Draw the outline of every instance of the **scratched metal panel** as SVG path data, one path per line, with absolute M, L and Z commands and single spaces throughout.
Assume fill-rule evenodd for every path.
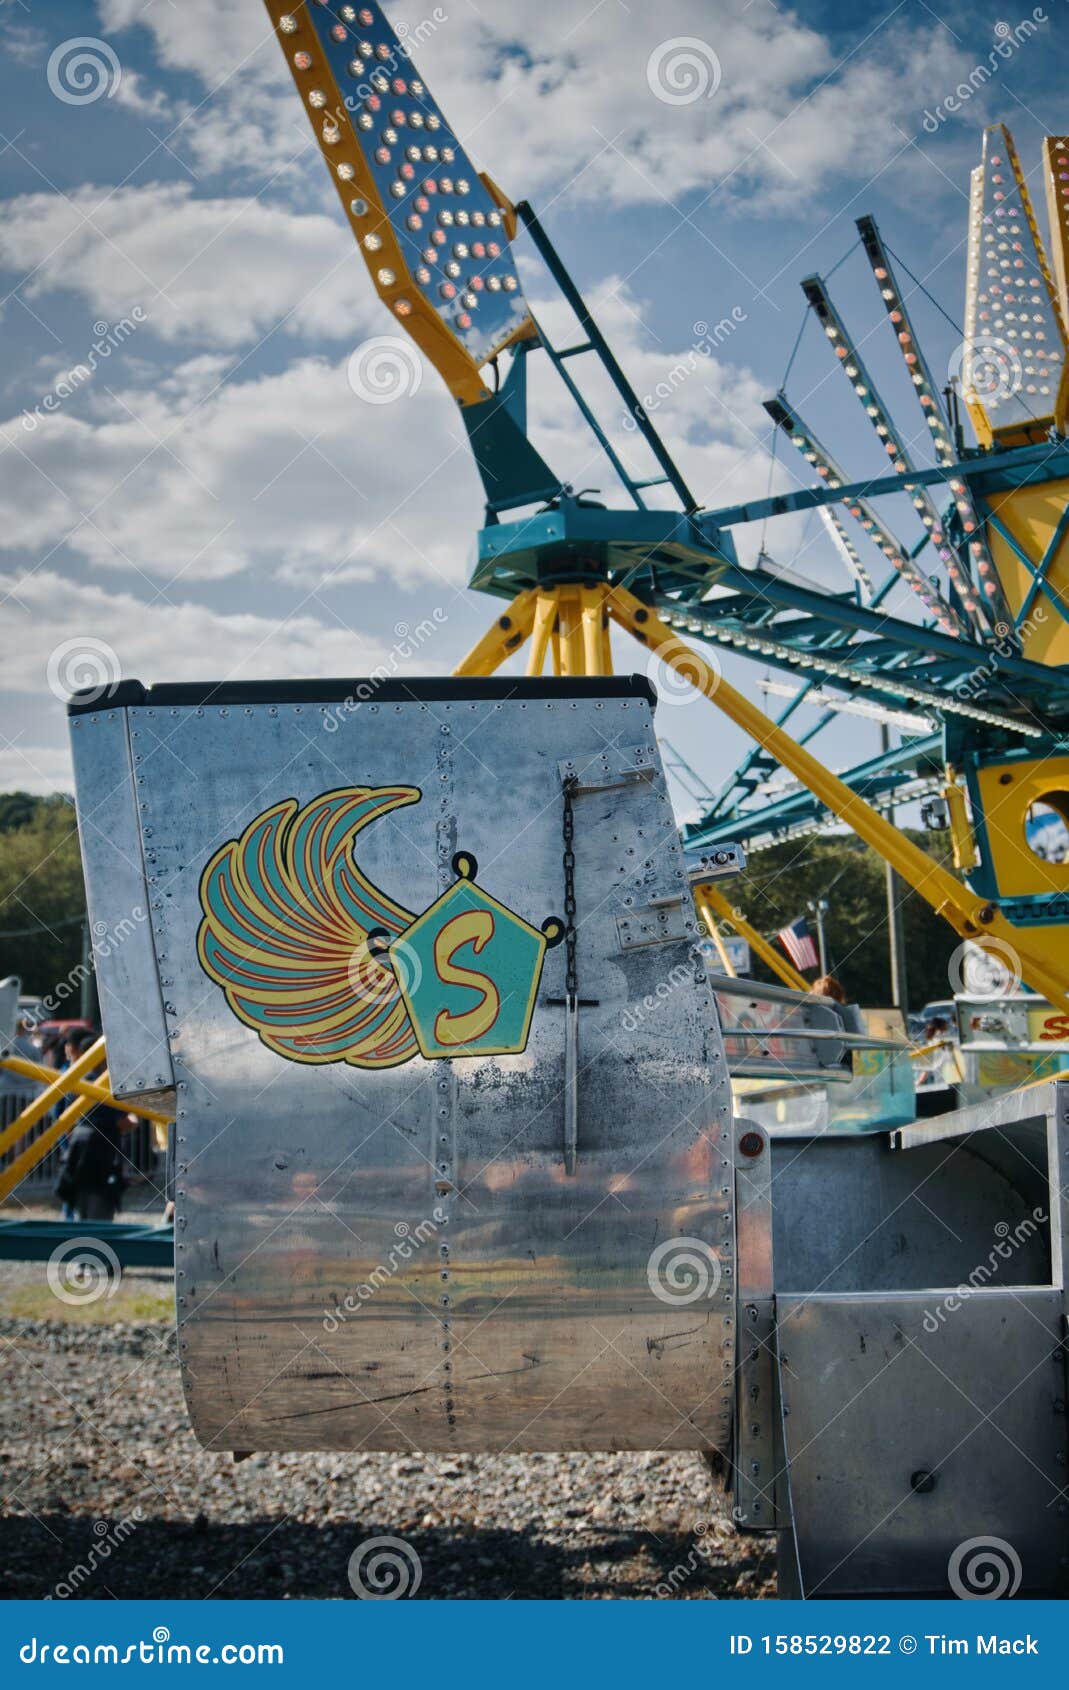
M 1060 1289 L 1040 1286 L 954 1295 L 954 1286 L 899 1294 L 780 1296 L 777 1301 L 785 1437 L 804 1594 L 812 1598 L 890 1592 L 940 1595 L 1035 1594 L 1064 1590 L 1069 1530 L 1064 1512 L 1066 1462 L 1065 1377 Z
M 128 711 L 143 763 L 158 947 L 167 955 L 167 1008 L 178 1089 L 177 1257 L 180 1349 L 187 1400 L 198 1437 L 215 1448 L 437 1449 L 699 1448 L 728 1443 L 733 1367 L 732 1184 L 720 1137 L 728 1125 L 729 1095 L 712 997 L 692 935 L 623 950 L 616 918 L 686 892 L 684 867 L 656 749 L 649 701 L 641 687 L 473 683 L 463 696 L 343 706 L 259 690 L 221 705 L 166 703 L 164 689 Z M 423 796 L 360 832 L 355 854 L 368 881 L 418 913 L 455 883 L 454 853 L 475 855 L 478 886 L 537 928 L 564 905 L 562 758 L 578 766 L 575 830 L 579 997 L 578 1158 L 570 1176 L 564 1162 L 564 945 L 548 951 L 523 1053 L 369 1068 L 288 1060 L 239 1019 L 197 958 L 201 875 L 212 856 L 279 799 L 309 803 L 337 787 L 416 785 Z M 646 766 L 628 785 L 582 791 L 584 764 L 597 763 L 608 746 Z M 672 1279 L 670 1249 L 657 1257 L 651 1288 L 650 1253 L 674 1238 L 699 1239 L 698 1280 Z M 179 780 L 156 748 L 166 740 L 188 772 Z
M 102 1024 L 106 1036 L 110 1085 L 119 1098 L 166 1100 L 173 1083 L 157 958 L 151 932 L 151 914 L 136 796 L 140 789 L 133 764 L 125 709 L 104 707 L 72 715 L 70 723 L 79 833 Z M 173 778 L 177 765 L 167 752 L 168 776 Z

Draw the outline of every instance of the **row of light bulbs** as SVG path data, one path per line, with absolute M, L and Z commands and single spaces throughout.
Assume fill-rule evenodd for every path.
M 893 693 L 927 705 L 942 714 L 953 714 L 1007 729 L 1029 738 L 1043 737 L 1039 727 L 960 699 L 952 694 L 940 694 L 902 679 L 896 672 L 870 672 L 817 652 L 803 652 L 760 634 L 720 626 L 703 620 L 690 612 L 685 614 L 670 610 L 660 610 L 661 619 L 670 627 L 757 655 L 778 659 L 793 668 L 814 669 L 852 684 Z

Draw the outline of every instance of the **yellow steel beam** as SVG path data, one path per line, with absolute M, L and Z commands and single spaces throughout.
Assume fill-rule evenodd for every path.
M 530 634 L 533 626 L 538 595 L 537 589 L 528 589 L 517 596 L 488 632 L 471 650 L 453 672 L 455 676 L 466 677 L 490 676 L 516 650 L 520 647 Z
M 102 1036 L 94 1042 L 78 1059 L 65 1070 L 0 1133 L 0 1155 L 9 1149 L 74 1088 L 74 1083 L 85 1078 L 91 1070 L 105 1060 L 105 1042 Z
M 731 959 L 708 901 L 695 896 L 694 900 L 698 914 L 716 948 L 723 971 L 728 977 L 737 978 L 737 972 Z
M 93 1100 L 88 1097 L 76 1097 L 55 1120 L 0 1173 L 0 1201 L 4 1200 L 92 1106 Z M 109 1081 L 106 1068 L 100 1076 L 100 1083 L 106 1087 Z M 104 1046 L 101 1039 L 97 1045 Z
M 700 655 L 687 645 L 651 610 L 626 589 L 615 589 L 610 600 L 612 616 L 647 648 L 654 651 L 783 765 L 902 876 L 962 937 L 996 939 L 1020 959 L 1022 974 L 1029 984 L 1062 1008 L 1069 1010 L 1069 957 L 1059 954 L 1057 937 L 1048 944 L 1037 930 L 1022 931 L 925 853 L 718 674 Z
M 542 674 L 557 612 L 556 598 L 552 592 L 540 591 L 537 596 L 526 675 L 536 678 Z
M 579 591 L 580 613 L 584 655 L 583 674 L 598 676 L 607 673 L 604 664 L 603 622 L 605 589 L 599 586 L 582 586 Z
M 957 780 L 952 771 L 948 769 L 948 780 L 943 789 L 943 795 L 947 808 L 954 866 L 959 870 L 966 871 L 974 867 L 978 859 L 976 842 L 968 812 L 965 790 Z
M 563 673 L 566 677 L 581 676 L 589 672 L 586 667 L 586 651 L 580 604 L 579 589 L 570 586 L 559 589 L 559 601 Z
M 713 927 L 713 935 L 719 945 L 712 914 L 713 910 L 749 943 L 752 950 L 787 987 L 803 992 L 809 991 L 809 984 L 803 975 L 794 969 L 788 960 L 780 955 L 774 948 L 728 901 L 716 885 L 711 883 L 701 883 L 693 886 L 693 895 L 699 917 Z
M 175 1118 L 140 1105 L 120 1101 L 106 1088 L 96 1082 L 85 1080 L 72 1081 L 68 1089 L 95 1102 L 101 1102 L 123 1113 L 130 1113 L 157 1124 L 168 1124 Z M 57 1079 L 56 1071 L 43 1064 L 19 1057 L 10 1056 L 0 1058 L 0 1067 L 25 1077 L 48 1085 Z M 58 1077 L 68 1079 L 69 1070 Z

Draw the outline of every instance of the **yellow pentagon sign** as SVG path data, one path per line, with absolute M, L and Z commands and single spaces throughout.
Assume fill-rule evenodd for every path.
M 452 860 L 459 879 L 388 946 L 388 955 L 422 1055 L 429 1060 L 521 1053 L 526 1047 L 546 950 L 564 937 L 563 923 L 550 917 L 539 930 L 474 883 L 477 865 L 471 855 L 460 853 Z

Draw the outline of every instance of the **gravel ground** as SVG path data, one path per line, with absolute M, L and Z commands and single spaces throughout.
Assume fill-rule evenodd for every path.
M 201 1451 L 188 1430 L 167 1310 L 171 1287 L 165 1276 L 130 1271 L 115 1299 L 54 1316 L 41 1264 L 0 1263 L 0 1597 L 350 1598 L 349 1557 L 371 1537 L 403 1538 L 407 1569 L 420 1565 L 419 1598 L 652 1598 L 771 1597 L 775 1587 L 771 1548 L 734 1533 L 706 1467 L 697 1455 L 601 1455 L 474 1457 L 319 1454 L 258 1456 L 242 1461 Z

